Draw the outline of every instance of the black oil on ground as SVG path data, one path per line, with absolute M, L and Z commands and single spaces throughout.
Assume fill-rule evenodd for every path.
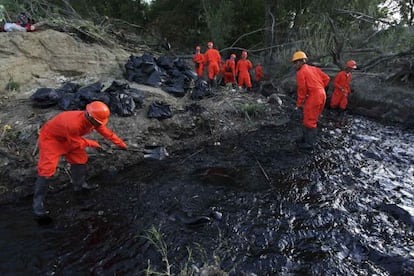
M 100 184 L 101 188 L 93 193 L 77 196 L 68 189 L 49 195 L 47 203 L 55 220 L 50 225 L 39 226 L 32 218 L 30 200 L 4 206 L 0 215 L 0 249 L 0 271 L 5 274 L 58 275 L 145 275 L 145 271 L 166 272 L 169 263 L 171 273 L 176 275 L 184 271 L 197 275 L 203 266 L 213 265 L 230 274 L 253 273 L 260 275 L 373 275 L 406 275 L 414 273 L 414 219 L 414 133 L 394 126 L 386 126 L 358 117 L 335 118 L 327 115 L 322 119 L 318 146 L 312 151 L 296 150 L 294 139 L 298 136 L 297 125 L 292 123 L 275 128 L 265 128 L 223 141 L 218 145 L 207 144 L 203 147 L 182 152 L 172 153 L 170 158 L 162 161 L 148 160 L 142 165 L 120 173 L 110 172 L 92 181 Z

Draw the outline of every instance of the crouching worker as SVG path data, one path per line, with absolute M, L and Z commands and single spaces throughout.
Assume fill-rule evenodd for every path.
M 110 115 L 110 111 L 107 105 L 99 101 L 90 102 L 86 107 L 86 111 L 66 111 L 59 114 L 43 125 L 40 131 L 38 140 L 39 148 L 39 159 L 37 167 L 38 175 L 34 188 L 33 205 L 34 214 L 39 217 L 45 216 L 49 213 L 45 209 L 44 203 L 48 188 L 49 179 L 54 175 L 60 158 L 63 155 L 70 166 L 73 187 L 75 191 L 88 190 L 97 188 L 97 186 L 90 185 L 85 181 L 86 171 L 86 164 L 88 160 L 88 156 L 85 150 L 86 147 L 99 148 L 100 144 L 93 140 L 88 139 L 81 137 L 95 130 L 105 138 L 121 148 L 126 149 L 127 146 L 123 140 L 105 126 L 107 123 Z

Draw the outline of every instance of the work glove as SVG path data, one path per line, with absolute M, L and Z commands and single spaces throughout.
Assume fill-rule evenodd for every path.
M 99 148 L 101 148 L 101 145 L 97 142 L 93 140 L 87 139 L 85 139 L 86 143 L 86 147 Z

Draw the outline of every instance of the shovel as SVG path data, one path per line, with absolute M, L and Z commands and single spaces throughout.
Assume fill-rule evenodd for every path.
M 112 154 L 114 150 L 120 150 L 132 152 L 136 152 L 143 153 L 145 159 L 163 160 L 169 156 L 169 154 L 164 146 L 145 146 L 144 149 L 129 146 L 127 149 L 115 148 L 110 147 L 108 148 L 100 148 L 103 152 Z

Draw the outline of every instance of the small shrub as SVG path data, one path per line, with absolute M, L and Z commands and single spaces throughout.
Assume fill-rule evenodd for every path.
M 17 82 L 13 80 L 11 80 L 7 83 L 6 88 L 9 91 L 18 91 L 20 87 L 20 83 Z

